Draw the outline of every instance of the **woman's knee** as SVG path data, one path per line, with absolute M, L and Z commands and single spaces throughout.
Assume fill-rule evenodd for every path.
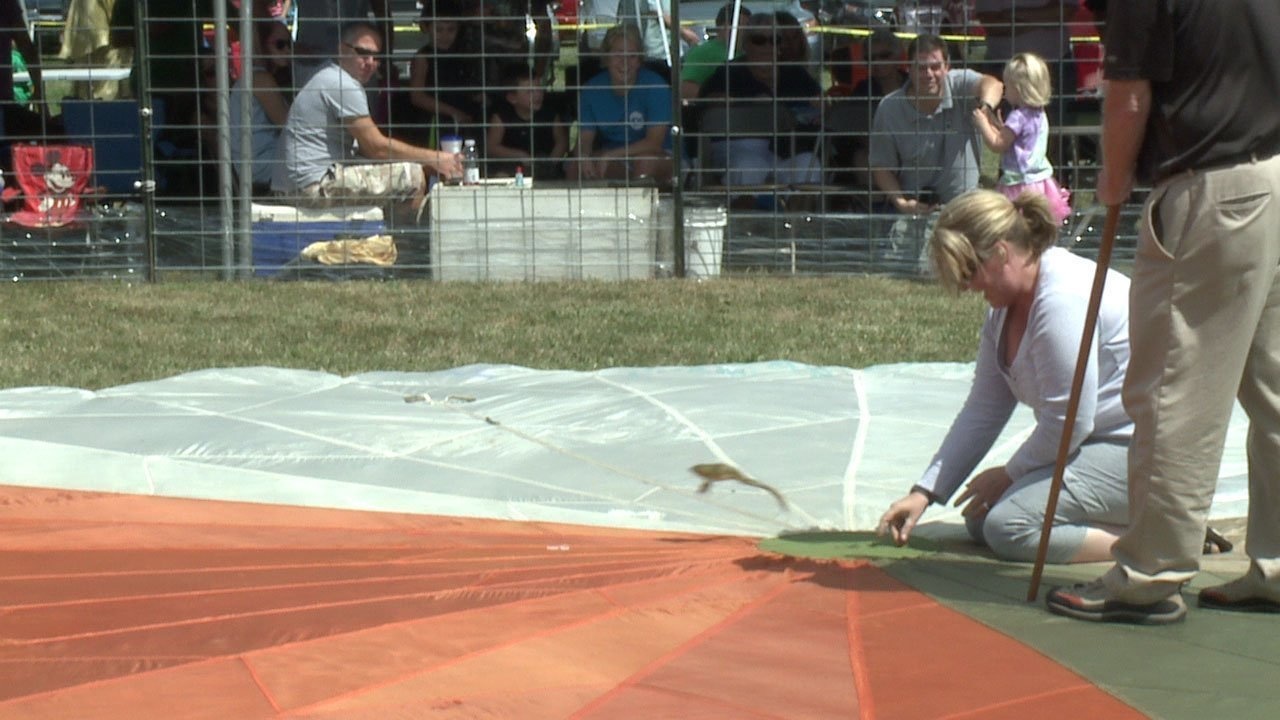
M 1042 512 L 1031 512 L 1018 507 L 1015 503 L 1006 502 L 998 504 L 987 516 L 983 524 L 982 532 L 988 546 L 994 554 L 1002 559 L 1021 562 L 1032 562 L 1037 558 L 1042 537 L 1044 516 Z M 1083 544 L 1087 529 L 1084 525 L 1066 524 L 1055 524 L 1051 532 L 1046 561 L 1053 564 L 1069 563 Z
M 971 538 L 976 542 L 985 546 L 986 542 L 984 536 L 984 528 L 985 516 L 965 516 L 964 519 L 966 529 Z
M 1011 502 L 1000 502 L 989 511 L 982 524 L 982 534 L 989 548 L 999 557 L 1006 560 L 1023 561 L 1034 560 L 1037 554 L 1042 528 L 1042 517 L 1038 518 L 1023 511 Z

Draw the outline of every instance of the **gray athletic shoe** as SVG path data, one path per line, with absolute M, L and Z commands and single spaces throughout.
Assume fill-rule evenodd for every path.
M 1176 623 L 1186 618 L 1187 606 L 1179 591 L 1168 597 L 1148 604 L 1132 603 L 1113 598 L 1110 590 L 1101 578 L 1091 582 L 1054 588 L 1046 595 L 1046 607 L 1052 613 L 1086 621 L 1157 625 Z

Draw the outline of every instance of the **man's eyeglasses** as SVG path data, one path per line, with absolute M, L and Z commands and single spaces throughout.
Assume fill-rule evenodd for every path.
M 748 37 L 748 43 L 755 45 L 759 45 L 774 44 L 774 37 L 767 35 L 752 35 Z
M 356 46 L 345 42 L 342 44 L 349 48 L 357 55 L 363 58 L 367 58 L 376 60 L 379 59 L 379 50 Z
M 290 44 L 289 40 L 283 39 L 277 39 L 270 43 L 270 48 L 277 50 L 283 50 L 289 48 Z
M 895 54 L 891 52 L 880 52 L 872 55 L 872 61 L 886 61 L 895 59 Z

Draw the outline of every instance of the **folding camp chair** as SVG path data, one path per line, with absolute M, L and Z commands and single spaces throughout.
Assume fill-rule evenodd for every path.
M 17 203 L 17 208 L 5 214 L 0 229 L 0 265 L 16 279 L 28 276 L 67 275 L 83 269 L 93 254 L 93 211 L 85 205 L 84 198 L 92 192 L 91 179 L 94 167 L 93 149 L 80 145 L 42 145 L 27 144 L 12 146 L 14 172 L 11 184 L 2 192 L 6 207 Z

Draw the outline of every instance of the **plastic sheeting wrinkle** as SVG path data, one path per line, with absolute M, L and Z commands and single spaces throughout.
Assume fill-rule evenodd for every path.
M 625 468 L 573 451 L 511 426 L 489 416 L 469 411 L 451 403 L 432 401 L 431 406 L 447 408 L 510 433 L 522 439 L 557 453 L 663 490 L 679 493 L 687 491 Z M 676 410 L 647 394 L 605 379 L 596 377 L 601 381 L 645 398 L 665 410 L 699 435 L 719 456 L 727 459 L 727 455 L 715 444 L 713 439 Z M 776 522 L 776 518 L 768 517 L 725 504 L 712 502 L 719 508 L 759 521 Z M 808 520 L 816 523 L 816 519 L 802 512 Z
M 871 419 L 864 374 L 861 370 L 853 373 L 854 388 L 858 406 L 857 427 L 848 463 L 843 477 L 843 505 L 845 529 L 854 529 L 856 520 L 854 515 L 856 506 L 857 474 L 862 459 Z

